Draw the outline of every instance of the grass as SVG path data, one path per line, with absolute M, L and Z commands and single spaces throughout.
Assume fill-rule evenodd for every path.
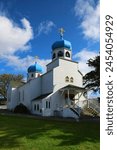
M 53 120 L 44 120 L 35 118 L 31 118 L 25 117 L 0 115 L 0 150 L 99 150 L 100 148 L 100 127 L 99 122 L 84 121 L 78 122 L 57 121 Z

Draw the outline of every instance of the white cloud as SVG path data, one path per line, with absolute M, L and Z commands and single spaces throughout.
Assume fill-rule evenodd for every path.
M 13 69 L 18 71 L 19 72 L 25 72 L 26 74 L 27 69 L 29 66 L 34 64 L 35 60 L 35 57 L 30 56 L 24 57 L 26 58 L 21 58 L 17 56 L 13 55 L 7 55 L 9 56 L 6 55 L 2 57 L 6 62 L 6 66 L 9 66 L 13 68 Z M 45 73 L 46 69 L 46 65 L 52 60 L 48 59 L 44 60 L 45 59 L 39 59 L 37 60 L 36 60 L 42 67 L 42 68 Z
M 42 66 L 44 73 L 46 70 L 46 65 L 51 62 L 51 59 L 39 59 L 37 62 Z
M 27 19 L 23 18 L 21 21 L 23 28 L 21 28 L 14 22 L 5 16 L 0 16 L 0 55 L 6 55 L 13 54 L 18 51 L 20 50 L 21 51 L 25 51 L 30 48 L 30 45 L 28 43 L 33 37 L 33 32 L 29 22 Z
M 93 69 L 94 68 L 88 67 L 87 61 L 91 58 L 93 58 L 98 55 L 98 53 L 94 51 L 86 50 L 88 49 L 84 49 L 74 55 L 73 58 L 74 59 L 79 62 L 79 69 L 83 74 L 84 75 Z
M 14 53 L 21 51 L 25 51 L 29 49 L 30 48 L 30 44 L 28 43 L 33 37 L 33 31 L 31 26 L 28 20 L 24 18 L 21 21 L 23 27 L 22 28 L 17 24 L 5 16 L 1 15 L 0 16 L 0 62 L 4 62 L 6 66 L 13 68 L 13 70 L 18 71 L 16 72 L 22 73 L 27 72 L 27 68 L 35 62 L 35 58 L 29 55 L 23 58 L 19 57 L 21 56 L 16 56 L 16 54 Z M 55 24 L 51 21 L 46 21 L 48 22 L 43 22 L 40 26 L 40 32 L 44 32 L 46 34 L 51 31 L 51 29 L 54 25 Z M 38 59 L 37 62 L 41 65 L 44 72 L 46 71 L 46 63 L 47 65 L 50 61 L 50 59 Z
M 16 71 L 20 73 L 23 73 L 27 71 L 27 68 L 35 62 L 35 58 L 29 55 L 23 58 L 19 57 L 21 56 L 16 56 L 16 54 L 14 53 L 21 51 L 25 51 L 29 49 L 30 48 L 30 44 L 28 43 L 33 37 L 33 31 L 31 26 L 28 20 L 24 18 L 21 21 L 23 27 L 22 28 L 17 24 L 5 16 L 1 15 L 3 16 L 0 15 L 0 62 L 5 62 L 5 65 L 12 68 Z M 40 26 L 40 32 L 44 32 L 46 34 L 51 31 L 51 29 L 54 25 L 54 23 L 50 21 L 46 21 L 48 22 L 43 22 Z M 47 60 L 42 59 L 38 59 L 37 62 L 41 65 L 44 72 L 46 71 L 46 63 L 47 65 L 50 61 L 50 59 L 45 59 Z
M 54 22 L 50 21 L 46 20 L 48 21 L 44 21 L 39 24 L 38 31 L 38 35 L 40 35 L 42 33 L 47 34 L 51 31 L 54 26 L 55 28 L 55 26 Z
M 81 26 L 79 26 L 83 29 L 83 33 L 86 38 L 89 38 L 97 41 L 98 39 L 99 41 L 100 33 L 100 6 L 99 2 L 95 7 L 95 3 L 94 0 L 77 0 L 74 8 L 75 14 L 75 16 L 79 17 L 81 20 Z

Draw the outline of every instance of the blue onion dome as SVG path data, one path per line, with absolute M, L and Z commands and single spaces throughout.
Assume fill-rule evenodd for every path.
M 43 71 L 42 72 L 42 68 L 39 64 L 38 65 L 36 61 L 35 64 L 30 66 L 29 65 L 28 72 L 28 73 L 33 72 L 37 72 L 42 73 Z
M 71 42 L 70 42 L 66 40 L 62 39 L 62 40 L 54 42 L 52 46 L 52 50 L 54 50 L 60 48 L 65 48 L 69 50 L 72 50 L 72 47 Z

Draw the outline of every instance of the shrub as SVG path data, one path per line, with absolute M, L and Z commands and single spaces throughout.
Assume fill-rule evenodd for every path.
M 28 108 L 24 105 L 21 103 L 15 107 L 14 112 L 17 113 L 30 114 L 30 112 Z

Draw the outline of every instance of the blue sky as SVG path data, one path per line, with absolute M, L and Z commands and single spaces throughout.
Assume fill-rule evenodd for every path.
M 84 74 L 90 70 L 87 66 L 86 62 L 90 58 L 96 56 L 99 52 L 100 48 L 99 37 L 100 33 L 99 32 L 99 11 L 100 5 L 98 0 L 21 0 L 0 0 L 0 74 L 5 73 L 13 73 L 18 74 L 20 73 L 26 76 L 28 66 L 35 62 L 35 56 L 39 56 L 38 62 L 42 67 L 45 72 L 45 65 L 51 61 L 51 46 L 55 41 L 60 39 L 58 30 L 61 27 L 65 28 L 64 39 L 69 40 L 72 44 L 72 48 L 73 60 L 78 61 L 81 72 Z

